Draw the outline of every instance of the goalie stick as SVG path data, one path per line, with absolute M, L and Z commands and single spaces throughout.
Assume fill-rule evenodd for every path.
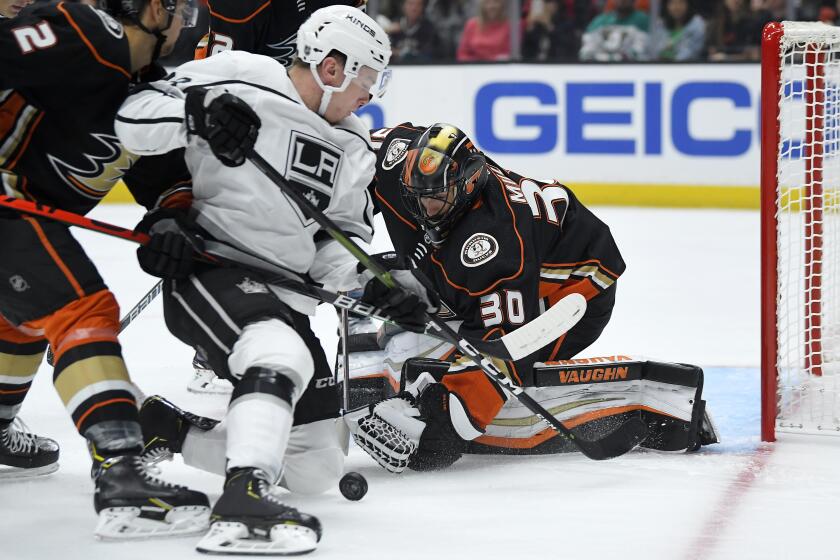
M 521 387 L 516 385 L 488 358 L 480 354 L 476 348 L 452 329 L 443 321 L 427 313 L 428 326 L 436 330 L 439 335 L 445 338 L 479 366 L 487 376 L 494 380 L 515 397 L 527 408 L 543 421 L 572 442 L 583 454 L 592 459 L 601 460 L 618 456 L 627 452 L 643 441 L 647 434 L 647 427 L 640 415 L 631 417 L 609 434 L 599 440 L 586 440 L 579 437 L 547 411 Z M 363 250 L 305 197 L 298 187 L 289 182 L 252 148 L 246 152 L 247 159 L 290 198 L 295 202 L 303 213 L 315 221 L 334 239 L 344 247 L 382 282 L 390 288 L 401 289 L 388 271 Z
M 463 336 L 466 341 L 482 353 L 504 360 L 517 360 L 527 356 L 555 341 L 579 321 L 585 310 L 585 299 L 578 294 L 570 294 L 535 319 L 498 339 L 484 340 Z M 270 283 L 359 315 L 390 322 L 390 318 L 379 309 L 348 296 L 339 294 L 289 278 L 283 269 L 256 256 L 219 242 L 209 241 L 205 244 L 210 250 L 201 254 L 201 261 L 222 266 L 236 266 L 252 270 L 267 277 Z M 18 211 L 47 218 L 71 225 L 142 244 L 148 243 L 149 235 L 55 208 L 4 195 L 0 199 L 0 205 Z M 160 291 L 160 281 L 127 315 L 121 322 L 121 331 Z M 425 334 L 452 343 L 449 338 L 432 331 Z

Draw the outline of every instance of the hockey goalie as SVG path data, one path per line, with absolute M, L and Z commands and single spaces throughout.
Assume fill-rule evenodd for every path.
M 569 294 L 581 294 L 587 303 L 579 321 L 542 349 L 515 361 L 494 360 L 506 376 L 570 429 L 575 437 L 596 440 L 633 416 L 641 419 L 647 427 L 641 446 L 664 451 L 695 450 L 718 439 L 702 398 L 703 371 L 691 365 L 662 363 L 621 355 L 583 359 L 575 357 L 598 338 L 612 315 L 618 278 L 626 266 L 607 225 L 579 202 L 570 189 L 558 183 L 531 179 L 506 169 L 487 158 L 458 127 L 444 123 L 422 128 L 406 123 L 395 128 L 371 132 L 378 154 L 374 195 L 396 252 L 378 257 L 395 278 L 428 301 L 428 312 L 452 321 L 453 326 L 476 339 L 491 340 L 523 328 Z M 370 402 L 345 417 L 355 441 L 382 466 L 392 472 L 446 468 L 465 453 L 546 453 L 575 450 L 574 443 L 543 423 L 536 414 L 508 395 L 475 364 L 456 353 L 453 346 L 424 335 L 425 321 L 403 316 L 403 303 L 369 281 L 360 299 L 385 310 L 403 329 L 353 319 L 346 342 L 353 402 Z

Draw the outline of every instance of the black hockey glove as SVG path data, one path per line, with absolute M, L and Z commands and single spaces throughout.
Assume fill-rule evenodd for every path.
M 150 242 L 137 248 L 137 257 L 142 270 L 151 275 L 165 279 L 184 278 L 191 274 L 195 267 L 195 255 L 203 250 L 203 240 L 190 230 L 189 225 L 181 212 L 167 209 L 157 209 L 148 213 L 138 225 L 136 230 L 150 235 Z
M 188 132 L 207 141 L 214 155 L 226 166 L 233 167 L 242 165 L 245 161 L 247 151 L 254 147 L 261 123 L 256 113 L 241 99 L 220 89 L 210 90 L 202 88 L 190 89 L 186 96 L 185 105 L 186 120 Z
M 379 308 L 403 328 L 410 331 L 421 333 L 425 330 L 427 314 L 434 314 L 440 309 L 440 301 L 431 283 L 418 269 L 408 269 L 392 252 L 373 256 L 392 276 L 399 286 L 395 288 L 388 288 L 368 271 L 361 271 L 360 280 L 364 285 L 364 293 L 360 301 Z

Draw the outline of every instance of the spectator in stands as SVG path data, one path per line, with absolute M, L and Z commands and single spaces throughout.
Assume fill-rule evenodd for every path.
M 665 0 L 661 7 L 661 19 L 651 32 L 651 42 L 652 56 L 653 60 L 674 61 L 692 61 L 700 59 L 704 55 L 706 36 L 706 24 L 704 20 L 695 10 L 693 0 Z
M 440 58 L 440 45 L 435 27 L 424 14 L 425 0 L 403 0 L 402 17 L 387 30 L 391 40 L 392 52 L 392 62 L 430 62 Z
M 429 20 L 434 22 L 440 42 L 440 51 L 443 58 L 454 60 L 456 55 L 456 50 L 469 15 L 476 13 L 477 9 L 476 0 L 429 0 L 426 10 L 426 15 Z
M 716 14 L 711 23 L 708 39 L 709 60 L 715 61 L 738 60 L 758 60 L 760 55 L 761 26 L 752 13 L 746 0 L 724 0 L 719 6 Z
M 593 16 L 593 4 L 591 0 L 533 0 L 530 5 L 530 9 L 525 25 L 521 47 L 523 60 L 550 61 L 575 59 L 577 55 L 583 30 Z
M 479 14 L 466 22 L 457 53 L 457 61 L 497 61 L 510 59 L 510 25 L 507 12 L 507 0 L 479 0 Z
M 582 38 L 582 46 L 580 52 L 580 59 L 586 61 L 594 60 L 599 61 L 630 61 L 647 60 L 649 56 L 649 19 L 647 13 L 634 9 L 634 0 L 614 0 L 614 10 L 604 12 L 591 21 Z

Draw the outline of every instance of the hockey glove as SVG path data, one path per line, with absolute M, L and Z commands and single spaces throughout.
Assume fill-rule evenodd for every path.
M 209 90 L 202 88 L 194 88 L 187 93 L 185 103 L 186 121 L 189 134 L 197 135 L 208 143 L 213 154 L 225 165 L 231 167 L 241 166 L 245 161 L 246 154 L 255 144 L 261 124 L 259 117 L 243 100 L 220 89 Z
M 392 275 L 398 286 L 394 288 L 387 287 L 367 270 L 360 273 L 360 281 L 364 286 L 364 292 L 361 301 L 378 308 L 406 330 L 421 333 L 425 331 L 427 314 L 435 314 L 440 308 L 440 301 L 430 281 L 417 269 L 407 269 L 394 253 L 386 253 L 373 257 Z
M 199 236 L 191 232 L 186 220 L 180 212 L 167 209 L 157 209 L 147 213 L 135 230 L 151 235 L 148 243 L 138 248 L 137 255 L 140 266 L 148 274 L 165 279 L 176 278 L 185 278 L 193 272 L 195 265 L 195 255 L 203 250 L 203 241 Z

